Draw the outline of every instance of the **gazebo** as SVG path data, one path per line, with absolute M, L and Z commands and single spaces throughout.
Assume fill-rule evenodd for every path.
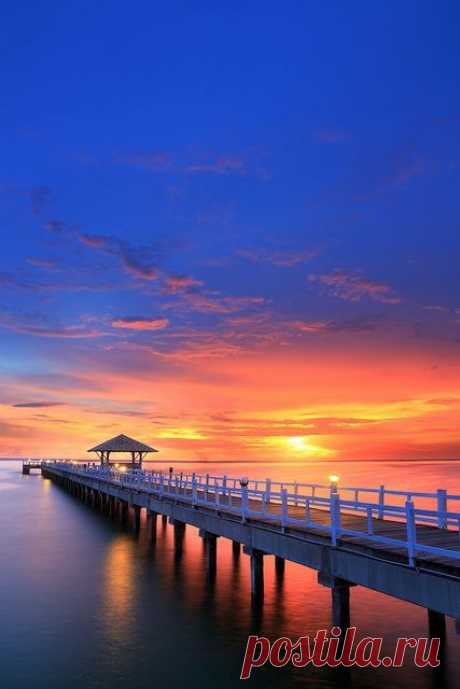
M 123 434 L 121 434 L 96 446 L 88 450 L 88 452 L 96 452 L 101 461 L 101 465 L 109 466 L 115 462 L 110 460 L 111 453 L 127 453 L 131 455 L 131 462 L 122 461 L 119 463 L 128 464 L 133 468 L 141 468 L 143 459 L 146 454 L 152 452 L 157 452 L 159 451 L 147 445 L 129 437 Z

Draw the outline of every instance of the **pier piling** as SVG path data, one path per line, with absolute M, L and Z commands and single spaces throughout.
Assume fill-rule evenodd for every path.
M 446 624 L 445 615 L 434 610 L 428 609 L 428 622 L 429 636 L 432 637 L 439 638 L 444 642 L 446 635 Z

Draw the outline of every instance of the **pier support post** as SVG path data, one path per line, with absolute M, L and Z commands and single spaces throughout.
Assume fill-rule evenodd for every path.
M 332 619 L 333 625 L 337 626 L 344 632 L 350 625 L 350 587 L 347 581 L 337 579 L 331 588 L 332 596 Z
M 129 508 L 128 504 L 125 500 L 121 500 L 121 520 L 123 524 L 126 524 L 128 517 L 128 508 Z
M 134 521 L 133 526 L 135 533 L 139 533 L 140 529 L 141 519 L 141 509 L 140 507 L 135 505 L 133 508 L 134 510 Z
M 149 512 L 148 515 L 147 528 L 148 542 L 154 542 L 156 538 L 157 518 L 157 512 Z
M 173 520 L 169 523 L 172 523 L 174 528 L 174 544 L 175 554 L 176 558 L 181 557 L 183 550 L 183 546 L 185 531 L 185 523 L 177 520 Z
M 446 624 L 445 615 L 434 610 L 428 609 L 428 620 L 429 636 L 432 638 L 439 638 L 444 642 L 446 635 Z
M 244 546 L 243 551 L 246 554 L 250 556 L 251 586 L 251 593 L 253 601 L 257 602 L 262 601 L 264 594 L 264 561 L 263 559 L 264 555 L 263 551 L 246 546 Z
M 275 556 L 275 567 L 276 575 L 281 578 L 284 574 L 285 568 L 285 559 L 278 556 Z
M 232 551 L 234 559 L 238 559 L 240 557 L 241 547 L 239 542 L 237 541 L 232 541 Z
M 205 548 L 206 559 L 207 563 L 207 568 L 208 576 L 213 577 L 215 574 L 216 569 L 217 549 L 217 540 L 218 536 L 212 533 L 208 532 L 204 530 L 200 530 L 199 533 L 200 537 L 202 537 Z
M 338 626 L 344 632 L 350 625 L 350 596 L 349 589 L 356 584 L 331 575 L 327 572 L 320 571 L 318 574 L 318 583 L 331 589 L 332 599 L 332 622 L 333 626 Z
M 167 515 L 163 514 L 162 517 L 162 522 L 163 526 L 166 526 L 167 524 Z

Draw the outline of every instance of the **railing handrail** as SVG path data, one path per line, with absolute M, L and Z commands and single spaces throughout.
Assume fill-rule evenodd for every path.
M 195 507 L 205 506 L 209 508 L 238 515 L 242 521 L 260 518 L 279 526 L 283 531 L 290 526 L 305 526 L 330 535 L 333 547 L 343 535 L 360 536 L 371 541 L 402 547 L 407 550 L 409 565 L 413 567 L 418 551 L 460 560 L 460 550 L 444 548 L 417 542 L 417 525 L 433 524 L 440 528 L 454 527 L 458 532 L 460 528 L 460 513 L 448 510 L 448 500 L 452 499 L 446 490 L 440 489 L 435 493 L 426 493 L 403 491 L 386 491 L 382 485 L 379 489 L 344 488 L 339 490 L 354 490 L 355 500 L 343 499 L 335 484 L 330 485 L 328 495 L 317 495 L 313 489 L 309 496 L 298 492 L 300 487 L 327 487 L 322 484 L 309 484 L 273 482 L 269 479 L 264 480 L 242 480 L 224 476 L 136 470 L 124 473 L 113 468 L 92 464 L 61 462 L 48 463 L 63 471 L 117 485 L 121 485 L 151 494 L 157 494 L 160 499 L 174 495 L 174 500 L 189 503 Z M 374 533 L 374 516 L 384 520 L 386 516 L 405 525 L 406 536 L 405 540 Z M 367 515 L 366 531 L 357 531 L 343 525 L 342 516 L 361 512 Z M 414 497 L 428 497 L 436 499 L 437 509 L 428 509 L 415 506 Z M 329 523 L 315 523 L 311 516 L 311 507 L 329 514 Z M 400 495 L 407 497 L 403 506 L 385 503 L 385 494 Z M 376 493 L 380 499 L 376 502 L 358 500 L 360 492 Z M 303 508 L 303 517 L 289 515 L 289 507 Z M 269 511 L 270 504 L 279 508 L 279 512 Z M 279 492 L 272 490 L 273 485 L 280 486 Z M 294 488 L 294 492 L 288 493 L 288 486 Z

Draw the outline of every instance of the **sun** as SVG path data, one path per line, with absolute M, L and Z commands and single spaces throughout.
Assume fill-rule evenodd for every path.
M 310 442 L 307 436 L 287 436 L 285 441 L 289 447 L 296 452 L 309 456 L 324 457 L 333 454 L 333 451 Z
M 306 449 L 306 445 L 305 438 L 302 436 L 293 436 L 287 438 L 287 442 L 292 448 L 296 450 L 303 451 Z

